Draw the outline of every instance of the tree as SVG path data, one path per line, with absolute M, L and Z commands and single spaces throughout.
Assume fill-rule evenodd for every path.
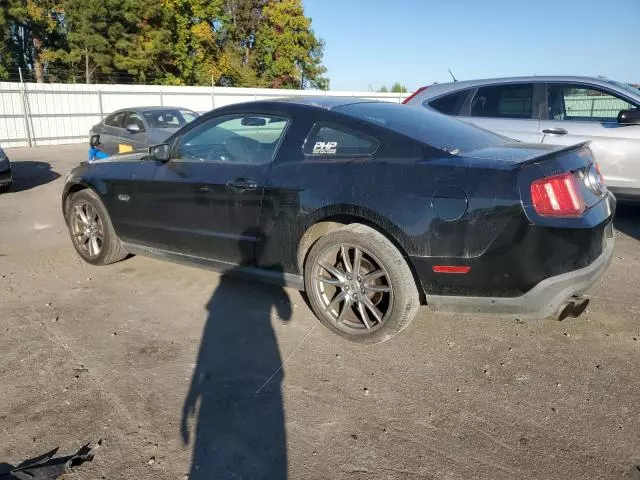
M 250 57 L 251 51 L 255 46 L 255 42 L 257 31 L 263 18 L 263 10 L 270 0 L 225 0 L 224 10 L 225 14 L 225 24 L 224 28 L 226 36 L 234 45 L 242 49 L 243 62 L 248 65 L 251 59 Z
M 324 43 L 315 36 L 300 0 L 0 0 L 0 78 L 15 79 L 18 67 L 27 75 L 33 74 L 37 81 L 76 81 L 76 69 L 84 71 L 83 77 L 88 84 L 97 81 L 132 81 L 144 83 L 205 85 L 212 83 L 228 86 L 263 86 L 293 88 L 309 86 L 323 88 L 329 83 L 323 76 L 326 70 L 322 65 Z
M 403 93 L 407 92 L 407 88 L 403 85 L 398 82 L 396 82 L 392 85 L 391 90 L 391 92 L 396 93 Z
M 172 33 L 168 27 L 168 19 L 161 5 L 156 0 L 120 0 L 121 6 L 116 15 L 116 21 L 107 31 L 114 45 L 113 64 L 115 68 L 133 79 L 142 83 L 159 83 L 165 81 L 165 73 L 172 70 Z
M 304 15 L 303 7 L 300 0 L 271 0 L 264 8 L 262 12 L 263 17 L 256 35 L 255 54 L 253 65 L 259 78 L 268 86 L 278 88 L 299 88 L 308 85 L 315 87 L 322 88 L 326 86 L 326 80 L 322 76 L 326 70 L 321 63 L 324 46 L 323 40 L 317 39 L 311 27 L 311 20 Z
M 221 54 L 221 46 L 218 42 L 219 32 L 217 28 L 222 17 L 223 0 L 162 0 L 161 4 L 167 17 L 167 27 L 174 35 L 171 44 L 172 49 L 170 74 L 166 77 L 169 83 L 203 85 L 218 81 L 221 75 L 217 64 Z
M 9 66 L 32 72 L 37 82 L 42 83 L 44 79 L 46 67 L 49 62 L 55 59 L 55 50 L 64 39 L 61 30 L 62 7 L 59 0 L 5 0 L 0 20 L 3 30 L 3 49 L 2 56 L 3 64 Z
M 72 66 L 83 61 L 84 65 L 86 83 L 92 83 L 94 72 L 107 73 L 113 72 L 113 57 L 114 45 L 109 36 L 109 28 L 113 27 L 111 7 L 116 6 L 108 0 L 65 0 L 64 7 L 64 15 L 69 45 L 68 49 L 58 52 L 60 58 L 66 63 Z
M 383 93 L 387 93 L 388 91 L 387 87 L 383 85 L 378 91 L 379 92 Z

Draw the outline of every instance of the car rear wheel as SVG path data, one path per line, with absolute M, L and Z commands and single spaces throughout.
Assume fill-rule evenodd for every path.
M 12 185 L 11 183 L 7 183 L 5 184 L 1 184 L 0 187 L 0 193 L 5 193 L 9 191 Z
M 323 324 L 346 339 L 362 343 L 377 343 L 387 340 L 405 328 L 414 318 L 419 307 L 419 295 L 413 276 L 402 254 L 384 235 L 369 227 L 359 224 L 351 224 L 321 237 L 312 247 L 307 257 L 304 270 L 305 286 L 312 309 Z
M 106 210 L 96 193 L 87 189 L 74 194 L 68 202 L 66 216 L 68 227 L 74 247 L 80 256 L 87 262 L 94 265 L 105 265 L 117 262 L 125 258 L 127 254 L 116 234 Z

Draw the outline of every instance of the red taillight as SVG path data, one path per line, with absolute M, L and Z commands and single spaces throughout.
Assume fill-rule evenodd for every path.
M 564 173 L 564 174 L 548 177 L 535 181 L 531 186 L 531 194 L 533 206 L 536 212 L 542 216 L 567 217 L 578 217 L 585 211 L 585 203 L 581 192 L 575 177 L 572 173 Z
M 427 87 L 425 86 L 419 88 L 403 101 L 402 104 L 406 104 L 416 96 L 422 92 L 423 91 L 427 89 Z

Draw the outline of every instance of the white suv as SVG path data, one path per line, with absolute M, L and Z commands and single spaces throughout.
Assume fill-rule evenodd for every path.
M 421 88 L 403 102 L 409 105 L 431 108 L 469 123 L 524 142 L 569 145 L 589 140 L 591 149 L 611 190 L 619 199 L 640 201 L 640 92 L 637 88 L 602 78 L 559 76 L 535 76 L 466 81 L 432 85 Z

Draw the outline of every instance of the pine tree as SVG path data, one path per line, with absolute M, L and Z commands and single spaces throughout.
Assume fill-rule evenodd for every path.
M 114 7 L 113 3 L 106 0 L 64 0 L 64 15 L 69 46 L 68 50 L 59 52 L 60 57 L 69 65 L 84 64 L 85 83 L 91 83 L 95 73 L 113 73 L 113 56 L 114 46 L 109 37 L 109 28 L 112 28 L 110 7 Z

